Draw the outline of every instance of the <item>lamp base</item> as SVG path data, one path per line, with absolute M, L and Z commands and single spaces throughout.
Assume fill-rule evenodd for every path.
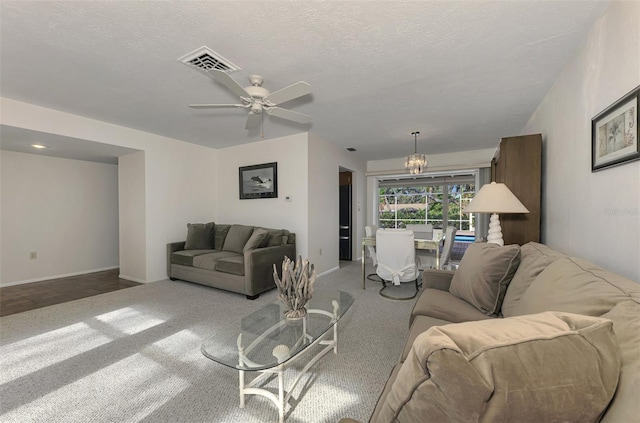
M 489 243 L 494 243 L 501 246 L 504 246 L 504 242 L 503 238 L 498 214 L 496 213 L 491 214 L 489 226 L 487 241 Z

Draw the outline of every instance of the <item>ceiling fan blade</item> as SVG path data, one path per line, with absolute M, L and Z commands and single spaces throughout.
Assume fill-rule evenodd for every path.
M 207 71 L 213 79 L 219 82 L 224 85 L 240 97 L 251 98 L 251 95 L 240 85 L 225 72 L 218 70 L 214 69 L 210 69 Z
M 199 109 L 220 108 L 244 108 L 248 107 L 247 105 L 237 104 L 190 104 L 189 106 L 190 108 Z
M 274 105 L 278 105 L 308 94 L 311 94 L 311 86 L 305 82 L 301 81 L 294 84 L 272 93 L 264 99 L 266 101 Z
M 292 121 L 303 124 L 307 124 L 311 123 L 311 117 L 307 115 L 290 110 L 278 107 L 270 107 L 264 109 L 269 115 Z
M 248 117 L 246 122 L 245 129 L 251 129 L 256 127 L 260 124 L 261 120 L 261 114 L 258 114 L 251 112 L 248 115 Z

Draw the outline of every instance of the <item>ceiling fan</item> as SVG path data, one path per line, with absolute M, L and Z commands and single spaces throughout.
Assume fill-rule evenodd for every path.
M 258 126 L 262 122 L 263 112 L 269 115 L 307 125 L 311 122 L 310 116 L 277 106 L 279 105 L 311 93 L 311 87 L 308 83 L 301 81 L 272 93 L 262 86 L 263 78 L 258 75 L 249 75 L 251 86 L 243 87 L 230 77 L 226 72 L 215 69 L 210 69 L 206 72 L 215 80 L 224 85 L 240 97 L 242 104 L 189 104 L 190 108 L 198 109 L 221 108 L 241 108 L 250 109 L 245 128 L 250 129 Z

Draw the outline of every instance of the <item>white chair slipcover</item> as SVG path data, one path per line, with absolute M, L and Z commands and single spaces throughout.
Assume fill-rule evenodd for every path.
M 378 263 L 376 272 L 381 279 L 388 281 L 392 281 L 394 285 L 398 285 L 402 282 L 406 282 L 415 281 L 418 277 L 418 271 L 416 263 L 414 240 L 414 235 L 412 231 L 404 229 L 385 229 L 376 231 L 376 252 Z

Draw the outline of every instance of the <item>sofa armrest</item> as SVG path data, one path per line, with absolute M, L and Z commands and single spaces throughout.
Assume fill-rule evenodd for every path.
M 438 289 L 444 291 L 449 291 L 450 286 L 453 275 L 455 271 L 442 270 L 434 269 L 426 269 L 423 273 L 423 280 L 422 278 L 423 289 L 431 288 L 434 289 Z
M 182 241 L 180 242 L 175 242 L 169 243 L 168 242 L 166 252 L 167 250 L 167 274 L 170 278 L 171 276 L 171 259 L 172 253 L 176 252 L 177 251 L 183 250 L 185 245 L 186 241 Z
M 245 280 L 245 295 L 257 295 L 275 286 L 275 282 L 273 278 L 273 265 L 275 264 L 280 276 L 282 264 L 285 256 L 289 257 L 291 260 L 295 260 L 296 250 L 294 244 L 285 244 L 283 245 L 260 248 L 244 252 Z

